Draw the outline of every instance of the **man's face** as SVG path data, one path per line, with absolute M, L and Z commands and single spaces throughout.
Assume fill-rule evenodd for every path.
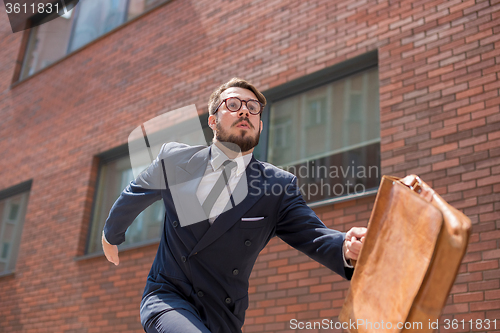
M 237 144 L 243 153 L 252 151 L 259 141 L 260 133 L 262 130 L 262 122 L 259 115 L 254 115 L 249 112 L 245 103 L 243 103 L 239 111 L 233 112 L 229 111 L 224 103 L 222 103 L 215 115 L 209 116 L 209 125 L 215 132 L 215 138 L 222 143 L 227 142 Z M 231 97 L 237 97 L 243 101 L 247 101 L 251 99 L 258 100 L 253 92 L 243 88 L 235 87 L 231 87 L 222 92 L 220 98 L 221 101 Z

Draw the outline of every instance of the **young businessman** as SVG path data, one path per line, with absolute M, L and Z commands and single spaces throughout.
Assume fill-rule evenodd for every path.
M 217 89 L 210 97 L 208 122 L 214 133 L 213 144 L 209 147 L 170 143 L 163 145 L 155 161 L 125 188 L 111 210 L 103 231 L 103 249 L 107 259 L 115 265 L 119 264 L 117 245 L 124 241 L 126 229 L 140 212 L 157 200 L 163 200 L 166 210 L 163 232 L 157 254 L 147 280 L 140 311 L 142 324 L 146 332 L 197 332 L 228 333 L 241 332 L 248 303 L 248 282 L 252 268 L 259 253 L 272 237 L 276 236 L 348 280 L 352 277 L 353 269 L 347 262 L 351 259 L 357 259 L 367 228 L 353 228 L 345 234 L 327 228 L 307 205 L 300 194 L 295 176 L 270 164 L 256 160 L 252 153 L 262 130 L 261 112 L 266 102 L 265 97 L 252 85 L 246 81 L 234 78 Z

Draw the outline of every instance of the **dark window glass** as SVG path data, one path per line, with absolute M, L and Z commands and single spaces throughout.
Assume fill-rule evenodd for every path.
M 14 271 L 17 259 L 20 242 L 28 200 L 29 192 L 25 192 L 0 200 L 0 274 L 8 273 Z
M 120 25 L 126 21 L 126 10 L 127 0 L 85 0 L 80 2 L 76 9 L 77 11 L 77 16 L 73 31 L 69 52 L 71 52 L 83 46 Z
M 74 9 L 55 19 L 37 26 L 31 29 L 19 79 L 23 79 L 50 65 L 70 53 L 78 49 L 139 15 L 169 0 L 81 0 Z
M 269 107 L 268 134 L 267 160 L 271 163 L 295 174 L 298 178 L 306 201 L 311 202 L 360 193 L 378 186 L 380 178 L 380 121 L 378 83 L 378 68 L 373 68 L 271 103 Z M 258 152 L 262 155 L 262 147 Z
M 74 17 L 73 10 L 66 14 L 53 20 L 35 27 L 31 29 L 23 66 L 21 74 L 21 79 L 25 78 L 50 65 L 66 55 L 71 32 L 71 28 Z

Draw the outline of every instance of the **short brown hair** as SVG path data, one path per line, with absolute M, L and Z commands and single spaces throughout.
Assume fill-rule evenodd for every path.
M 227 82 L 222 85 L 216 90 L 211 94 L 208 104 L 209 115 L 213 115 L 216 109 L 219 105 L 221 101 L 220 100 L 220 96 L 222 92 L 229 88 L 233 87 L 237 87 L 247 89 L 253 92 L 257 98 L 260 103 L 264 106 L 266 105 L 266 99 L 264 95 L 253 85 L 247 81 L 242 79 L 237 78 L 233 78 Z

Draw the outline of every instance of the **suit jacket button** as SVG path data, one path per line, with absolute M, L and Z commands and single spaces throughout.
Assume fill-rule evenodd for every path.
M 197 294 L 199 297 L 203 297 L 204 295 L 203 290 L 202 292 L 201 290 L 197 292 Z
M 249 246 L 253 243 L 249 240 L 246 240 L 244 244 L 247 246 Z
M 178 221 L 173 221 L 172 224 L 174 228 L 178 226 Z
M 225 299 L 225 303 L 228 304 L 230 304 L 232 300 L 230 299 L 232 298 L 228 297 Z
M 235 269 L 232 271 L 233 275 L 238 275 L 239 274 L 239 270 L 237 269 Z
M 181 259 L 183 262 L 186 262 L 187 260 L 185 256 L 182 256 Z

